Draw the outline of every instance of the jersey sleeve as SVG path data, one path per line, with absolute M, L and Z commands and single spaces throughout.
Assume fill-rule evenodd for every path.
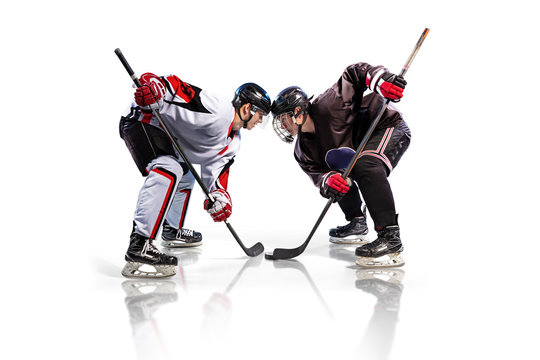
M 338 81 L 335 85 L 334 89 L 342 99 L 344 103 L 352 103 L 360 99 L 362 94 L 368 89 L 370 83 L 376 82 L 379 77 L 388 70 L 383 66 L 373 66 L 367 63 L 360 63 L 353 64 L 347 67 Z
M 323 178 L 325 174 L 328 170 L 323 169 L 301 149 L 300 141 L 298 139 L 295 145 L 294 156 L 296 160 L 301 168 L 310 178 L 315 186 L 319 188 L 322 182 Z

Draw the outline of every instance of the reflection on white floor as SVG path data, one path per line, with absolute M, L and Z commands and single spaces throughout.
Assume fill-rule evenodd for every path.
M 485 276 L 483 266 L 470 265 L 468 270 L 458 266 L 433 266 L 412 252 L 407 253 L 405 267 L 383 269 L 361 269 L 354 265 L 354 246 L 329 244 L 324 236 L 319 236 L 304 254 L 292 260 L 270 262 L 263 257 L 247 258 L 230 238 L 207 242 L 201 248 L 174 250 L 180 262 L 176 276 L 166 280 L 130 280 L 120 277 L 121 263 L 115 264 L 115 271 L 102 269 L 98 277 L 105 304 L 125 304 L 124 311 L 106 311 L 101 315 L 103 323 L 125 329 L 123 333 L 115 332 L 113 344 L 122 358 L 145 359 L 215 358 L 254 359 L 301 359 L 305 358 L 368 359 L 429 359 L 482 358 L 482 353 L 491 358 L 502 358 L 513 353 L 522 356 L 531 352 L 534 335 L 526 326 L 535 324 L 539 314 L 533 304 L 538 295 L 531 291 L 528 298 L 522 299 L 523 308 L 508 306 L 516 296 L 508 290 L 515 286 L 521 288 L 519 279 L 513 285 L 505 272 L 491 271 L 491 276 Z M 463 357 L 466 348 L 468 356 Z
M 360 304 L 350 303 L 346 296 L 336 303 L 331 299 L 340 294 L 329 294 L 320 288 L 305 264 L 300 260 L 269 262 L 262 256 L 235 261 L 234 265 L 220 270 L 227 273 L 220 290 L 210 292 L 199 284 L 190 281 L 190 269 L 195 269 L 205 250 L 199 249 L 168 250 L 179 258 L 178 275 L 170 280 L 124 280 L 121 284 L 132 333 L 133 346 L 137 359 L 159 359 L 182 358 L 188 354 L 201 358 L 211 355 L 228 355 L 237 358 L 273 358 L 296 352 L 313 357 L 321 353 L 315 342 L 321 343 L 335 354 L 342 352 L 349 355 L 342 358 L 388 359 L 391 353 L 398 320 L 405 270 L 400 268 L 388 269 L 348 269 L 351 274 L 346 292 L 352 291 L 367 299 L 364 305 L 364 321 L 351 317 L 344 320 L 350 325 L 340 330 L 341 312 L 347 307 L 359 308 Z M 241 304 L 246 299 L 238 298 L 238 293 L 246 293 L 257 279 L 271 274 L 282 275 L 291 282 L 270 283 L 270 287 L 264 291 L 259 285 L 257 292 L 273 292 L 276 297 L 291 297 L 286 303 L 292 313 L 281 319 L 282 311 L 271 302 L 252 303 L 248 308 Z M 348 246 L 329 244 L 329 257 L 353 264 L 354 259 L 354 246 Z M 269 345 L 258 348 L 247 338 L 242 349 L 247 351 L 245 356 L 232 345 L 248 334 Z M 280 345 L 278 334 L 288 327 L 295 328 L 293 342 L 297 348 L 292 350 L 288 341 Z M 294 308 L 300 306 L 297 314 L 304 318 L 302 303 L 309 309 L 308 320 L 301 323 L 294 316 Z M 210 295 L 203 301 L 190 301 L 194 291 L 197 298 L 201 291 Z M 250 326 L 240 328 L 234 323 L 239 320 L 249 320 Z M 334 339 L 323 335 L 329 327 L 336 330 Z M 269 313 L 273 321 L 265 323 L 260 316 L 264 312 Z M 285 292 L 279 293 L 279 288 L 283 288 Z M 319 335 L 312 338 L 313 332 Z M 264 287 L 269 284 L 258 283 Z M 198 277 L 204 274 L 193 274 Z
M 354 246 L 331 245 L 324 233 L 316 236 L 304 254 L 293 260 L 269 261 L 262 256 L 247 258 L 233 239 L 216 226 L 205 233 L 205 243 L 200 248 L 175 250 L 179 263 L 176 276 L 165 280 L 140 280 L 123 278 L 120 274 L 127 240 L 113 251 L 109 248 L 101 248 L 87 268 L 76 257 L 66 258 L 66 262 L 48 264 L 48 274 L 58 274 L 54 279 L 33 273 L 24 284 L 18 278 L 7 279 L 6 288 L 17 289 L 17 296 L 4 297 L 6 313 L 3 327 L 8 330 L 5 353 L 18 355 L 10 358 L 107 359 L 351 359 L 527 359 L 535 357 L 539 318 L 538 271 L 534 262 L 510 263 L 504 266 L 482 262 L 480 256 L 464 256 L 458 247 L 447 247 L 452 235 L 437 240 L 416 236 L 414 231 L 408 231 L 405 255 L 406 264 L 401 268 L 369 270 L 355 266 Z M 269 249 L 283 245 L 283 239 L 272 239 L 273 234 L 255 236 L 256 229 L 240 228 L 244 239 L 258 239 Z M 482 254 L 487 241 L 503 243 L 493 237 L 474 237 L 459 239 L 470 244 L 471 254 Z M 492 258 L 503 258 L 506 247 L 496 246 L 491 251 Z M 303 228 L 290 235 L 290 243 L 305 236 Z

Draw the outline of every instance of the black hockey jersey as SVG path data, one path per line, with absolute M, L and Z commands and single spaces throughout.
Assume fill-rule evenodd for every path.
M 358 63 L 348 67 L 336 83 L 313 101 L 309 114 L 315 124 L 315 134 L 300 132 L 296 141 L 294 155 L 301 168 L 311 179 L 316 186 L 320 187 L 324 174 L 332 170 L 340 170 L 345 169 L 379 110 L 386 99 L 375 93 L 363 94 L 367 90 L 366 77 L 374 67 L 365 63 Z M 403 116 L 391 102 L 383 114 L 376 128 L 381 129 L 393 127 L 400 123 Z

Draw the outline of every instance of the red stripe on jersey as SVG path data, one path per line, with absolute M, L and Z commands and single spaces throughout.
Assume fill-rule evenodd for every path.
M 233 117 L 233 121 L 232 121 L 228 130 L 228 135 L 231 136 L 232 129 L 234 122 L 234 117 L 235 119 L 237 112 L 235 108 L 235 112 Z M 234 132 L 232 136 L 233 138 L 234 136 Z
M 227 150 L 229 146 L 227 145 L 223 150 L 218 153 L 218 155 L 222 155 Z
M 234 116 L 232 121 L 228 130 L 228 135 L 231 139 L 232 142 L 232 138 L 233 140 L 236 133 L 236 132 L 232 130 L 232 129 L 234 122 Z M 218 153 L 218 155 L 222 155 L 227 150 L 229 146 L 227 145 L 223 150 Z M 235 117 L 236 115 L 236 110 L 235 108 Z
M 157 168 L 152 170 L 152 171 L 157 173 L 165 177 L 171 181 L 169 186 L 161 208 L 157 219 L 153 229 L 150 235 L 150 239 L 154 239 L 157 232 L 162 219 L 168 204 L 171 197 L 171 193 L 174 187 L 175 179 L 172 175 Z
M 227 190 L 228 185 L 229 171 L 230 168 L 227 168 L 223 173 L 219 175 L 217 182 L 221 187 L 222 189 Z
M 167 79 L 171 85 L 173 89 L 175 94 L 182 98 L 187 104 L 195 97 L 195 92 L 191 86 L 191 85 L 184 82 L 174 75 L 171 75 L 165 79 Z

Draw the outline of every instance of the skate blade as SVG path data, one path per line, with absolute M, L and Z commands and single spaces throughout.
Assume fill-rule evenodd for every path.
M 176 273 L 174 265 L 152 265 L 135 262 L 127 262 L 122 271 L 122 276 L 129 278 L 164 278 L 174 276 Z M 144 270 L 147 268 L 153 268 L 154 271 L 150 271 Z
M 368 243 L 369 241 L 367 235 L 351 235 L 343 238 L 333 237 L 332 236 L 328 239 L 331 243 L 341 245 L 341 244 L 348 245 L 363 245 Z
M 139 279 L 135 280 L 125 280 L 121 285 L 127 296 L 131 297 L 142 296 L 150 293 L 153 294 L 173 294 L 176 290 L 176 284 L 170 280 L 152 279 L 142 280 Z
M 382 256 L 377 258 L 363 257 L 357 256 L 356 263 L 359 267 L 366 268 L 392 267 L 399 267 L 405 264 L 403 257 L 401 253 L 391 254 Z
M 177 241 L 173 240 L 171 241 L 163 241 L 162 240 L 161 245 L 166 248 L 185 248 L 196 247 L 202 245 L 202 241 L 200 242 L 193 243 L 189 243 L 181 241 Z

